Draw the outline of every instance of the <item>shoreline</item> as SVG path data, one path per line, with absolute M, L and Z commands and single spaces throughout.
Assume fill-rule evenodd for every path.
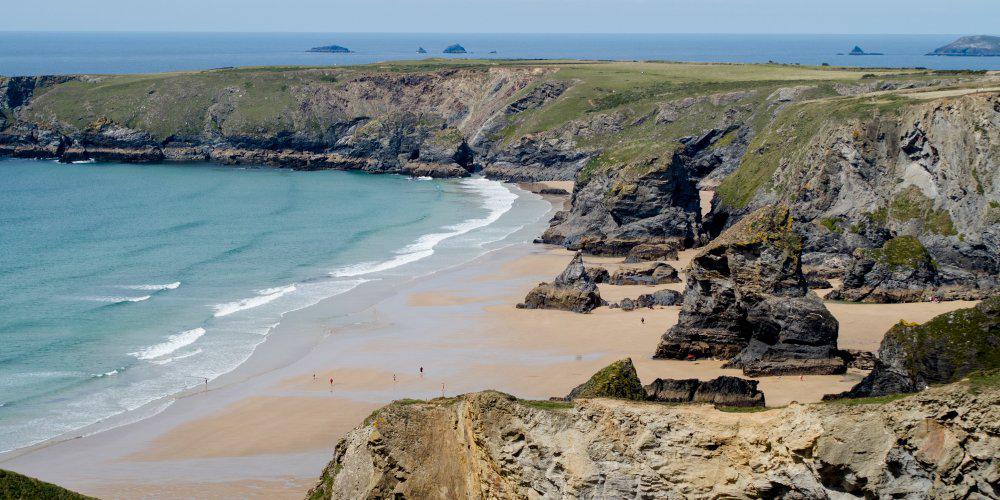
M 738 370 L 721 370 L 722 361 L 675 361 L 650 359 L 659 337 L 676 321 L 679 306 L 629 311 L 600 308 L 589 315 L 547 310 L 517 310 L 513 307 L 538 281 L 547 281 L 560 272 L 574 254 L 562 248 L 529 243 L 543 229 L 562 198 L 549 198 L 549 211 L 506 238 L 512 242 L 464 262 L 394 284 L 370 282 L 349 293 L 288 314 L 245 363 L 214 381 L 208 391 L 188 391 L 164 412 L 83 438 L 62 440 L 2 458 L 0 465 L 90 494 L 110 498 L 160 495 L 281 498 L 300 498 L 314 483 L 338 439 L 377 407 L 400 398 L 430 398 L 494 388 L 530 400 L 563 395 L 613 359 L 631 356 L 644 384 L 655 378 L 712 378 L 723 374 L 742 376 Z M 841 348 L 869 348 L 897 320 L 921 321 L 969 303 L 875 305 L 826 303 L 841 322 Z M 817 401 L 822 395 L 851 387 L 864 373 L 853 370 L 846 375 L 759 378 L 769 406 Z M 602 287 L 602 294 L 613 300 L 662 288 L 683 289 L 683 283 L 656 287 Z M 697 250 L 686 250 L 671 264 L 681 270 Z M 615 266 L 621 258 L 587 257 L 587 263 Z

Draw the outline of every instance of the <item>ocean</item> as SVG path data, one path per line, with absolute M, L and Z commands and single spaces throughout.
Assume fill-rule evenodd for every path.
M 925 67 L 939 69 L 1000 70 L 1000 57 L 943 57 L 923 55 L 956 39 L 960 35 L 783 35 L 657 34 L 635 35 L 591 34 L 431 34 L 324 33 L 176 33 L 0 32 L 0 76 L 93 73 L 141 73 L 205 69 L 234 66 L 287 65 L 345 65 L 436 57 L 461 58 L 556 58 L 602 60 L 655 60 L 764 63 L 769 61 L 815 65 L 823 64 L 871 67 Z M 353 50 L 351 54 L 309 53 L 309 47 L 338 44 Z M 444 55 L 441 50 L 453 43 L 461 43 L 470 53 L 463 55 Z M 882 56 L 845 56 L 856 44 L 868 52 L 882 52 Z M 421 46 L 427 50 L 426 54 L 416 53 Z
M 406 280 L 474 258 L 504 243 L 506 236 L 545 213 L 548 205 L 536 196 L 486 179 L 436 180 L 335 171 L 299 172 L 269 168 L 234 168 L 203 164 L 137 165 L 92 163 L 65 165 L 50 160 L 0 160 L 0 417 L 0 452 L 29 445 L 147 405 L 170 404 L 166 396 L 205 383 L 243 363 L 285 314 L 350 291 L 370 281 Z

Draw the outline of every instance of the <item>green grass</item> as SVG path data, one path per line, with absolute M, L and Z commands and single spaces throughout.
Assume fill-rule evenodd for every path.
M 887 241 L 880 249 L 869 249 L 865 251 L 869 256 L 878 262 L 882 263 L 894 268 L 916 268 L 925 262 L 929 261 L 933 262 L 932 258 L 927 250 L 915 236 L 899 236 Z
M 957 234 L 952 220 L 946 209 L 933 209 L 933 200 L 924 195 L 922 191 L 915 186 L 909 186 L 891 201 L 887 214 L 893 219 L 903 222 L 918 220 L 925 232 L 949 236 Z
M 715 408 L 720 411 L 730 413 L 755 413 L 762 412 L 775 409 L 761 406 L 750 407 L 740 406 L 716 406 Z
M 574 403 L 570 401 L 535 400 L 525 400 L 519 399 L 518 402 L 529 407 L 544 410 L 561 410 L 573 408 Z
M 825 403 L 849 406 L 853 406 L 871 404 L 884 404 L 899 400 L 912 395 L 913 394 L 894 394 L 890 395 L 873 397 L 853 398 L 842 398 L 830 400 Z
M 52 500 L 84 500 L 93 498 L 62 488 L 56 485 L 10 471 L 0 469 L 0 498 L 7 499 L 29 499 Z
M 1000 369 L 994 369 L 990 370 L 986 370 L 973 373 L 968 376 L 968 380 L 970 391 L 975 394 L 979 394 L 986 390 L 995 390 L 1000 389 Z
M 827 218 L 819 220 L 819 224 L 827 229 L 832 232 L 839 234 L 843 233 L 843 230 L 840 226 L 841 220 L 837 218 Z

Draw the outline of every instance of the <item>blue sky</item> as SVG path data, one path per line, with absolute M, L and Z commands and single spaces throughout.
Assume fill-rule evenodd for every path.
M 1 9 L 0 30 L 149 31 L 288 31 L 311 32 L 469 32 L 672 33 L 799 33 L 1000 34 L 1000 0 L 419 0 L 41 0 L 33 2 L 11 0 Z

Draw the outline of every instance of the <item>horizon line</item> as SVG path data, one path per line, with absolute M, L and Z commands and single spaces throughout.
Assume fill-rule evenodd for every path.
M 560 31 L 546 32 L 536 31 L 514 32 L 474 32 L 390 31 L 383 32 L 375 31 L 290 31 L 268 30 L 256 31 L 224 30 L 99 30 L 0 29 L 0 33 L 69 33 L 92 34 L 115 33 L 146 34 L 313 34 L 330 35 L 334 34 L 349 35 L 363 34 L 368 35 L 655 35 L 702 35 L 717 36 L 721 35 L 748 36 L 997 36 L 995 35 L 966 33 L 887 33 L 865 32 L 852 33 L 806 32 L 785 32 L 781 33 L 767 32 L 582 32 Z

